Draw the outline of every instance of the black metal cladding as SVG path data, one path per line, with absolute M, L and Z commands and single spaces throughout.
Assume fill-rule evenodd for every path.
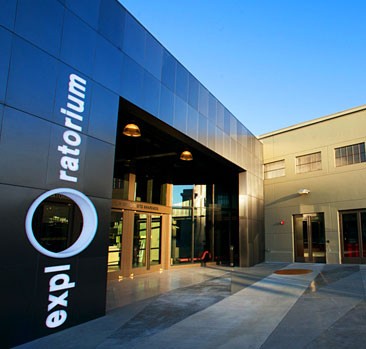
M 0 335 L 3 346 L 15 345 L 91 319 L 103 315 L 105 310 L 106 282 L 107 233 L 110 211 L 118 111 L 121 97 L 200 144 L 236 163 L 239 171 L 243 167 L 236 151 L 241 146 L 254 154 L 258 143 L 246 128 L 217 100 L 115 0 L 92 0 L 84 1 L 62 0 L 0 0 L 0 208 L 1 240 L 0 249 L 1 263 L 0 276 L 2 281 Z M 99 220 L 97 233 L 91 244 L 80 254 L 62 260 L 45 256 L 35 250 L 26 237 L 24 223 L 27 212 L 33 201 L 44 192 L 59 187 L 76 189 L 88 196 L 95 206 Z M 59 111 L 68 103 L 70 74 L 75 74 L 87 82 L 80 130 L 77 182 L 60 180 L 60 153 L 57 149 L 65 143 L 65 115 Z M 70 283 L 75 282 L 75 287 L 68 289 L 67 322 L 53 330 L 44 326 L 47 314 L 50 276 L 44 272 L 45 268 L 61 265 L 70 265 L 69 275 Z

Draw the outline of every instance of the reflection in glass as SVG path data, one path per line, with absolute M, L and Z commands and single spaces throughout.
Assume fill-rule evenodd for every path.
M 209 258 L 203 261 L 215 261 L 219 264 L 227 264 L 231 263 L 231 259 L 234 258 L 233 264 L 238 264 L 239 248 L 238 234 L 233 232 L 238 232 L 238 206 L 234 196 L 230 194 L 231 190 L 235 190 L 230 181 L 229 186 L 211 185 L 175 185 L 173 188 L 173 203 L 171 249 L 171 264 L 202 262 L 203 256 L 208 256 Z M 230 255 L 231 246 L 235 247 Z
M 133 250 L 133 254 L 132 259 L 133 257 L 132 265 L 134 268 L 141 267 L 146 267 L 146 243 L 147 233 L 146 229 L 147 227 L 147 218 L 146 214 L 142 214 L 136 213 L 134 216 L 134 227 Z
M 306 214 L 294 215 L 294 227 L 295 249 L 295 262 L 308 262 L 325 263 L 326 259 L 325 238 L 324 213 L 313 213 L 311 214 Z
M 114 178 L 113 181 L 113 199 L 127 200 L 128 198 L 129 179 L 129 175 L 127 174 L 123 174 L 125 175 L 120 176 L 120 178 Z
M 109 235 L 108 263 L 108 272 L 119 270 L 121 266 L 122 237 L 123 220 L 122 215 L 122 211 L 111 211 L 111 217 Z
M 189 82 L 188 97 L 188 101 L 191 106 L 195 109 L 198 109 L 198 101 L 199 87 L 199 83 L 198 81 L 193 75 L 189 74 Z
M 160 101 L 159 110 L 159 118 L 167 123 L 171 125 L 173 124 L 174 108 L 174 94 L 168 89 L 164 86 L 162 84 L 161 89 Z
M 162 217 L 159 215 L 144 214 L 140 213 L 135 213 L 134 218 L 134 227 L 133 250 L 133 268 L 139 268 L 143 267 L 148 269 L 152 266 L 161 264 L 161 237 Z
M 208 115 L 209 119 L 213 122 L 214 125 L 216 125 L 216 105 L 217 101 L 215 97 L 211 94 L 209 94 L 209 102 Z
M 126 53 L 142 66 L 144 64 L 145 52 L 145 31 L 142 26 L 138 23 L 136 19 L 128 13 L 126 13 L 125 18 L 125 23 L 123 43 L 123 51 Z M 117 30 L 117 28 L 114 29 Z
M 192 208 L 173 208 L 172 230 L 171 251 L 171 256 L 173 263 L 180 263 L 191 262 L 192 250 Z
M 159 80 L 161 79 L 163 49 L 159 42 L 149 33 L 145 33 L 146 37 L 145 54 L 145 62 L 144 67 L 153 75 Z
M 198 109 L 199 113 L 205 116 L 206 118 L 208 115 L 208 109 L 209 93 L 208 91 L 203 85 L 199 84 L 199 92 Z
M 175 105 L 174 124 L 175 128 L 176 128 L 181 131 L 181 132 L 186 133 L 187 127 L 187 105 L 181 98 L 177 97 L 175 99 Z
M 343 252 L 343 262 L 354 263 L 365 263 L 366 251 L 366 212 L 363 208 L 363 210 L 347 211 L 341 212 L 340 216 L 342 232 Z
M 361 212 L 361 221 L 362 239 L 363 257 L 366 257 L 366 212 Z
M 163 188 L 163 184 L 157 179 L 148 178 L 144 175 L 137 175 L 135 185 L 135 201 L 153 203 L 164 204 L 164 198 L 162 194 Z
M 176 94 L 182 98 L 185 102 L 187 101 L 188 89 L 188 72 L 179 62 L 177 65 L 176 75 L 175 88 Z
M 344 252 L 344 257 L 359 257 L 359 247 L 358 234 L 357 217 L 357 213 L 342 213 L 342 221 Z
M 173 263 L 182 263 L 191 261 L 192 253 L 192 216 L 193 194 L 193 185 L 175 185 L 173 188 L 173 210 L 172 225 L 171 256 Z
M 163 52 L 162 71 L 162 83 L 172 91 L 174 92 L 175 86 L 175 75 L 177 61 L 175 59 L 168 51 L 164 50 Z
M 302 223 L 303 229 L 303 240 L 304 256 L 305 258 L 309 258 L 309 247 L 308 234 L 307 225 L 308 227 L 307 221 L 303 221 Z
M 152 216 L 151 221 L 151 225 L 150 229 L 151 229 L 150 251 L 150 265 L 157 265 L 161 263 L 161 220 L 161 216 Z
M 32 228 L 36 239 L 40 245 L 49 251 L 54 252 L 58 252 L 63 251 L 74 244 L 79 237 L 82 229 L 83 223 L 82 215 L 78 206 L 69 198 L 63 195 L 56 194 L 49 197 L 41 203 L 35 211 L 32 223 Z

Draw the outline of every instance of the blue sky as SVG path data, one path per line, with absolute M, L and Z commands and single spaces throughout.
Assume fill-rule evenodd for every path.
M 119 0 L 193 75 L 195 75 L 253 134 L 258 135 L 312 119 L 366 104 L 366 1 L 361 0 Z

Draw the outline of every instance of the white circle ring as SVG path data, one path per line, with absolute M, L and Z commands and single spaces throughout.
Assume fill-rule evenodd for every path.
M 97 212 L 93 204 L 87 196 L 76 190 L 68 188 L 58 188 L 46 192 L 37 198 L 30 207 L 27 214 L 25 224 L 26 233 L 29 240 L 35 249 L 47 256 L 55 258 L 67 258 L 78 254 L 86 248 L 92 241 L 96 233 L 98 222 Z M 34 235 L 32 224 L 34 214 L 39 205 L 46 199 L 55 194 L 61 194 L 73 200 L 79 206 L 83 219 L 83 227 L 79 237 L 73 245 L 62 251 L 58 252 L 53 252 L 46 249 L 40 245 Z

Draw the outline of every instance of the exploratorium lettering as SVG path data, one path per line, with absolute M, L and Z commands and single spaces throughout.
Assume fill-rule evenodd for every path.
M 70 74 L 69 79 L 68 97 L 67 108 L 60 108 L 60 112 L 65 115 L 64 126 L 68 128 L 63 134 L 63 139 L 65 144 L 58 146 L 57 150 L 63 154 L 60 160 L 60 164 L 62 168 L 59 173 L 60 180 L 72 182 L 77 182 L 78 180 L 77 173 L 80 167 L 79 163 L 80 161 L 80 147 L 82 140 L 80 133 L 82 132 L 82 126 L 85 100 L 86 84 L 86 80 L 75 74 Z
M 62 265 L 60 266 L 46 267 L 44 270 L 45 273 L 51 273 L 55 274 L 50 278 L 49 283 L 49 295 L 48 299 L 49 303 L 47 309 L 49 313 L 46 320 L 46 326 L 49 328 L 55 328 L 60 326 L 66 321 L 67 317 L 68 296 L 69 294 L 68 290 L 75 287 L 75 282 L 70 282 L 70 276 L 65 273 L 60 273 L 70 269 L 70 265 Z

